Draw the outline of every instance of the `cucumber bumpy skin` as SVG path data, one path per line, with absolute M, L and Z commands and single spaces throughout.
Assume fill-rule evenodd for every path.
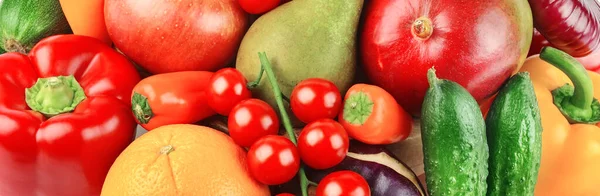
M 433 68 L 427 73 L 431 88 L 427 90 L 422 109 L 421 126 L 424 156 L 424 162 L 428 192 L 432 196 L 480 196 L 486 194 L 487 186 L 486 180 L 488 173 L 488 159 L 489 155 L 485 129 L 485 123 L 478 104 L 468 91 L 458 84 L 448 80 L 438 79 Z
M 493 196 L 516 195 L 534 195 L 534 191 L 537 179 L 541 158 L 541 150 L 542 130 L 540 112 L 533 86 L 529 74 L 521 72 L 515 75 L 502 87 L 491 106 L 486 121 L 487 134 L 490 153 L 489 164 L 488 189 L 487 196 Z

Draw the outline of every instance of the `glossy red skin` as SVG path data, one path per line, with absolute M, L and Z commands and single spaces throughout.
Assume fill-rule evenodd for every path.
M 279 194 L 275 195 L 277 196 L 295 196 L 295 195 L 288 193 L 281 193 Z
M 249 24 L 248 14 L 243 11 L 236 0 L 192 0 L 170 1 L 124 0 L 106 0 L 105 5 L 105 19 L 108 33 L 117 48 L 139 65 L 154 74 L 181 71 L 214 71 L 229 64 L 233 59 Z
M 116 158 L 134 138 L 136 124 L 130 112 L 130 94 L 133 87 L 140 79 L 133 65 L 127 59 L 110 48 L 100 41 L 92 38 L 73 35 L 58 35 L 43 40 L 36 45 L 28 56 L 15 53 L 0 54 L 0 115 L 0 164 L 0 195 L 99 195 L 107 172 Z M 38 78 L 50 77 L 59 75 L 74 75 L 84 90 L 87 97 L 73 112 L 62 114 L 46 119 L 40 114 L 29 109 L 25 101 L 25 88 L 31 87 Z
M 575 57 L 582 57 L 587 56 L 592 52 L 600 50 L 600 2 L 593 0 L 528 0 L 531 6 L 534 19 L 534 25 L 544 37 L 557 48 L 562 50 Z
M 295 116 L 301 121 L 305 123 L 308 123 L 325 118 L 334 119 L 340 111 L 342 104 L 342 100 L 339 89 L 331 82 L 327 80 L 319 78 L 311 78 L 302 81 L 294 88 L 291 94 L 290 101 L 291 108 Z
M 239 0 L 239 3 L 243 9 L 247 12 L 251 14 L 263 14 L 277 7 L 281 2 L 281 0 Z
M 361 55 L 365 71 L 370 81 L 390 92 L 401 105 L 414 116 L 419 116 L 422 103 L 428 84 L 426 74 L 427 70 L 434 66 L 439 77 L 452 80 L 462 85 L 478 100 L 482 100 L 497 91 L 504 82 L 518 67 L 525 57 L 529 44 L 520 43 L 524 32 L 518 32 L 518 21 L 509 12 L 514 9 L 501 0 L 471 1 L 445 0 L 436 1 L 404 0 L 379 0 L 370 2 L 365 9 L 364 25 L 361 31 Z M 423 40 L 413 35 L 411 31 L 413 22 L 421 16 L 429 17 L 433 24 L 433 34 L 428 39 Z
M 317 196 L 370 196 L 370 188 L 366 180 L 359 174 L 349 170 L 333 172 L 324 177 L 319 183 L 317 187 Z M 336 190 L 336 188 L 327 188 L 328 186 L 337 187 L 341 188 L 341 193 L 337 193 L 336 191 L 330 191 L 332 190 Z M 361 190 L 363 191 L 356 191 Z
M 247 81 L 245 77 L 237 70 L 233 68 L 225 68 L 216 72 L 210 79 L 208 84 L 207 95 L 207 101 L 209 106 L 215 111 L 219 114 L 224 116 L 228 116 L 234 106 L 235 106 L 240 102 L 247 99 L 250 99 L 252 95 L 250 91 L 247 87 Z
M 299 169 L 300 165 L 300 158 L 296 146 L 288 139 L 282 136 L 276 135 L 270 135 L 263 137 L 251 146 L 248 152 L 248 164 L 251 175 L 260 182 L 267 185 L 278 185 L 290 181 L 295 176 Z M 281 163 L 282 157 L 287 157 L 282 159 L 290 162 Z
M 147 98 L 148 104 L 150 105 L 153 115 L 146 124 L 142 123 L 136 118 L 136 122 L 142 126 L 145 130 L 150 131 L 161 126 L 173 124 L 192 124 L 211 116 L 215 115 L 215 111 L 210 108 L 207 102 L 207 96 L 208 82 L 213 75 L 213 72 L 201 71 L 184 71 L 153 75 L 142 80 L 134 87 L 132 95 L 136 93 L 140 94 Z
M 304 127 L 298 138 L 298 150 L 302 161 L 310 167 L 316 169 L 325 169 L 330 168 L 340 163 L 345 158 L 349 148 L 349 139 L 348 135 L 342 126 L 342 125 L 335 121 L 330 119 L 322 119 L 311 123 Z
M 252 146 L 254 142 L 267 135 L 277 135 L 279 128 L 279 120 L 275 112 L 271 106 L 262 100 L 256 99 L 248 99 L 241 102 L 232 109 L 228 119 L 228 131 L 235 143 L 243 147 L 248 147 Z
M 367 97 L 373 103 L 372 110 L 365 120 L 363 124 L 356 124 L 347 120 L 344 111 L 339 112 L 338 120 L 345 129 L 350 137 L 367 144 L 376 145 L 385 145 L 403 141 L 409 136 L 412 130 L 412 118 L 395 100 L 389 93 L 380 87 L 373 85 L 359 83 L 352 86 L 346 93 L 344 100 L 344 104 L 348 104 L 348 100 L 359 93 L 364 93 Z
M 543 47 L 551 45 L 540 32 L 536 29 L 534 29 L 531 46 L 527 57 L 535 55 L 540 53 Z

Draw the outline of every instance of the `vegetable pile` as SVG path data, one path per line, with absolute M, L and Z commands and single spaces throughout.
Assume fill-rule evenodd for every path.
M 389 196 L 535 195 L 539 196 L 598 195 L 600 183 L 600 34 L 600 0 L 496 0 L 464 2 L 459 0 L 417 1 L 388 0 L 204 0 L 155 1 L 135 0 L 0 0 L 0 166 L 0 195 L 166 195 Z

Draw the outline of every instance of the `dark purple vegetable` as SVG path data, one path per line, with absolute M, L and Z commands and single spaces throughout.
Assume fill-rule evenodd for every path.
M 535 26 L 540 32 L 551 44 L 575 57 L 581 57 L 589 55 L 596 50 L 600 50 L 600 4 L 598 0 L 529 0 L 532 10 Z
M 314 170 L 307 167 L 307 173 L 309 180 L 317 183 L 328 174 L 335 171 L 346 170 L 350 170 L 359 173 L 366 179 L 370 186 L 372 196 L 415 196 L 426 195 L 423 188 L 414 172 L 397 158 L 383 146 L 377 146 L 360 143 L 356 141 L 351 141 L 350 148 L 347 157 L 338 165 L 332 168 L 325 170 Z

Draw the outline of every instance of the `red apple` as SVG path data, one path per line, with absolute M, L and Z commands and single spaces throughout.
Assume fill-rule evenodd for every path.
M 117 48 L 139 65 L 154 74 L 180 71 L 203 70 L 201 71 L 214 71 L 232 62 L 248 25 L 248 16 L 241 8 L 236 0 L 168 0 L 164 1 L 142 0 L 105 0 L 105 20 L 109 35 Z
M 421 0 L 378 0 L 370 2 L 365 11 L 365 22 L 361 30 L 361 55 L 365 71 L 370 81 L 390 92 L 402 106 L 415 116 L 419 116 L 422 103 L 428 84 L 426 76 L 427 70 L 434 66 L 439 77 L 457 82 L 468 90 L 477 100 L 481 100 L 495 93 L 504 82 L 524 61 L 528 52 L 532 36 L 532 15 L 527 0 L 480 0 L 476 1 L 450 0 L 425 1 Z

